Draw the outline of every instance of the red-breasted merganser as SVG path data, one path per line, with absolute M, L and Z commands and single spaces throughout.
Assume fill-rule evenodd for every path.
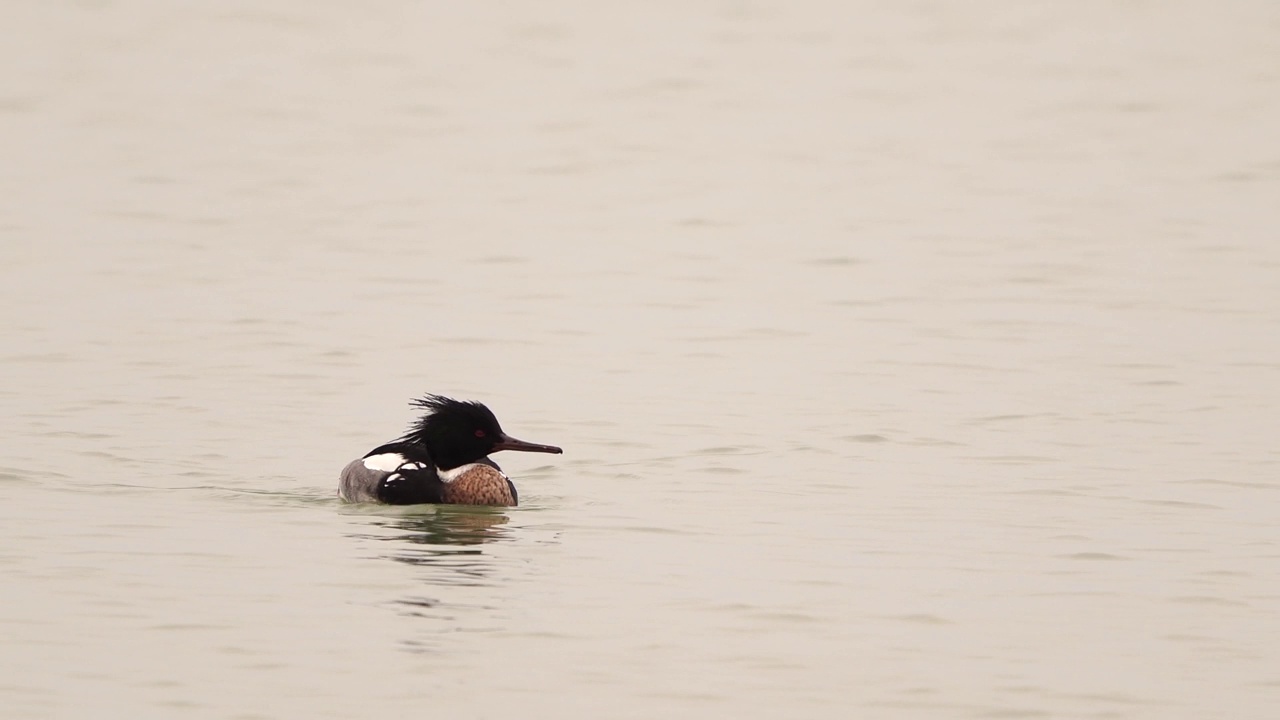
M 378 502 L 390 504 L 418 504 L 422 503 L 514 506 L 518 504 L 517 489 L 488 455 L 499 450 L 552 453 L 562 453 L 562 448 L 520 441 L 505 434 L 493 413 L 479 402 L 457 400 L 437 395 L 428 395 L 411 404 L 426 411 L 399 440 L 378 447 L 346 466 L 341 473 L 338 491 L 339 498 L 349 502 Z

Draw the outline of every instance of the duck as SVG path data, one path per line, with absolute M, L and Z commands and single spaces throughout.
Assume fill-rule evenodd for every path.
M 430 394 L 410 402 L 423 413 L 400 438 L 377 447 L 346 465 L 339 475 L 338 497 L 348 503 L 378 503 L 396 505 L 425 504 L 452 504 L 514 507 L 518 505 L 518 494 L 514 483 L 488 455 L 501 450 L 561 454 L 561 447 L 518 440 L 505 433 L 493 412 L 483 403 Z

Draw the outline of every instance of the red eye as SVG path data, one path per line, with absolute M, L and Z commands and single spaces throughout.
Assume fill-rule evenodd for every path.
M 477 429 L 474 433 L 477 438 L 481 438 L 485 437 L 486 434 L 484 430 Z

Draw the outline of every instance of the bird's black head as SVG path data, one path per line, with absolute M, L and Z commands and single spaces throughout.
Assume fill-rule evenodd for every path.
M 447 470 L 479 460 L 496 451 L 511 450 L 532 452 L 561 453 L 560 447 L 530 443 L 514 439 L 504 433 L 493 413 L 482 403 L 471 401 L 461 401 L 437 395 L 428 395 L 421 399 L 415 400 L 410 404 L 427 412 L 412 425 L 402 440 L 424 444 L 436 467 Z

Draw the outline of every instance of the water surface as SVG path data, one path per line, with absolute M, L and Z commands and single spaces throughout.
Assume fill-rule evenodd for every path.
M 1276 427 L 1280 426 L 1279 10 L 1272 3 L 661 3 L 627 9 L 586 3 L 433 5 L 390 1 L 363 8 L 225 2 L 201 8 L 151 2 L 26 4 L 0 29 L 0 370 L 1 708 L 15 718 L 123 717 L 488 717 L 1270 718 L 1280 701 Z M 332 497 L 341 466 L 403 430 L 410 397 L 431 391 L 487 401 L 515 436 L 565 446 L 565 456 L 500 456 L 525 502 L 516 510 L 345 508 Z

